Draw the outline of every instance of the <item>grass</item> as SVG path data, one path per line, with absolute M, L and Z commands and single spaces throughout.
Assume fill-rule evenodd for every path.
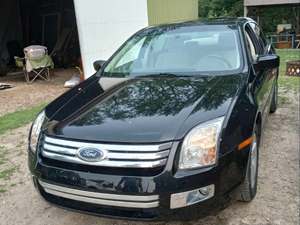
M 0 117 L 0 135 L 5 134 L 7 131 L 21 127 L 27 124 L 32 121 L 33 121 L 36 116 L 46 105 L 45 103 L 39 105 L 22 110 L 17 111 L 12 113 L 9 113 L 5 115 Z M 18 170 L 18 166 L 14 165 L 9 165 L 9 163 L 7 157 L 7 150 L 4 146 L 0 146 L 0 183 L 2 183 L 1 181 L 9 180 L 14 173 Z M 7 191 L 6 186 L 2 185 L 0 185 L 0 194 L 5 192 Z M 23 142 L 21 141 L 17 146 L 17 147 L 21 147 L 21 146 Z
M 0 146 L 0 194 L 6 192 L 8 187 L 6 183 L 5 185 L 6 182 L 3 183 L 3 181 L 7 181 L 10 180 L 11 177 L 19 168 L 20 167 L 11 163 L 10 163 L 7 157 L 7 149 L 2 146 Z
M 13 174 L 16 170 L 18 168 L 14 167 L 11 167 L 11 168 L 0 171 L 0 179 L 8 180 Z
M 300 50 L 298 49 L 277 49 L 276 51 L 277 53 L 280 57 L 280 74 L 278 82 L 279 82 L 279 87 L 286 90 L 291 90 L 297 92 L 299 92 L 300 90 L 300 77 L 296 77 L 288 76 L 285 75 L 286 71 L 286 63 L 289 61 L 296 60 L 300 60 Z
M 1 165 L 5 164 L 6 160 L 5 155 L 6 157 L 7 151 L 8 150 L 4 150 L 6 149 L 2 146 L 0 146 L 0 165 Z
M 39 105 L 22 110 L 17 111 L 12 113 L 9 113 L 5 115 L 0 117 L 0 135 L 5 134 L 7 131 L 21 127 L 33 121 L 36 116 L 46 105 L 45 103 Z M 0 184 L 2 183 L 1 181 L 3 181 L 10 180 L 11 176 L 18 170 L 18 166 L 14 165 L 9 165 L 9 162 L 7 158 L 7 150 L 4 146 L 0 146 Z M 0 194 L 6 192 L 8 187 L 7 185 L 0 185 L 0 190 Z M 17 148 L 21 146 L 23 142 L 21 141 L 17 146 Z M 12 185 L 10 186 L 12 187 L 16 184 Z
M 279 105 L 282 105 L 290 103 L 289 98 L 285 96 L 281 95 L 279 95 L 278 98 Z
M 9 167 L 7 163 L 9 162 L 6 157 L 8 151 L 2 146 L 0 146 L 0 165 L 5 165 L 1 167 L 0 168 L 0 180 L 9 180 L 10 178 L 13 174 L 18 168 L 18 167 L 14 165 Z M 1 189 L 1 185 L 0 187 Z
M 35 116 L 46 106 L 46 103 L 44 103 L 30 108 L 14 112 L 13 113 L 9 113 L 5 115 L 0 117 L 0 135 L 4 134 L 5 133 L 10 130 L 15 129 L 19 127 L 23 126 L 34 120 Z

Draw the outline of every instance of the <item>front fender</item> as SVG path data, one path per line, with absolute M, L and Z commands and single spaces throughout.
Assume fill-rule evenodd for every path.
M 220 156 L 229 154 L 233 152 L 234 154 L 234 160 L 232 168 L 234 169 L 231 173 L 232 179 L 229 187 L 227 187 L 228 190 L 241 183 L 244 179 L 246 172 L 247 165 L 250 147 L 250 145 L 240 150 L 238 148 L 239 144 L 245 140 L 252 136 L 255 126 L 256 122 L 259 117 L 260 113 L 257 105 L 249 93 L 247 85 L 245 85 L 239 94 L 234 102 L 230 111 L 228 112 L 224 127 L 220 144 Z

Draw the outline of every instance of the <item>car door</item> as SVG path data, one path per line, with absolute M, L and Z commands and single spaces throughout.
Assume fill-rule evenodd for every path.
M 275 53 L 274 49 L 273 49 L 270 44 L 269 46 L 262 31 L 260 28 L 256 23 L 252 22 L 250 24 L 258 41 L 260 46 L 260 50 L 259 57 L 270 55 L 274 55 Z M 269 99 L 271 102 L 271 99 L 275 82 L 276 80 L 277 82 L 278 68 L 274 67 L 272 68 L 266 68 L 266 71 L 268 79 L 268 83 L 269 87 L 268 86 L 269 94 Z
M 269 97 L 271 90 L 270 73 L 269 69 L 256 69 L 255 65 L 257 62 L 259 57 L 263 55 L 263 50 L 264 51 L 258 38 L 250 24 L 245 25 L 245 33 L 247 45 L 248 52 L 251 64 L 251 68 L 254 76 L 254 78 L 252 81 L 252 85 L 254 97 L 258 105 L 259 109 L 259 110 L 262 114 L 262 119 L 264 123 L 266 117 L 268 113 L 267 104 L 268 106 Z
M 266 83 L 267 81 L 268 91 L 268 97 L 264 113 L 265 116 L 269 115 L 270 110 L 270 106 L 271 104 L 274 91 L 275 88 L 277 88 L 277 80 L 279 71 L 279 67 L 275 64 L 269 64 L 273 66 L 265 68 L 265 72 L 267 77 Z M 273 56 L 276 55 L 275 51 L 270 44 L 268 44 L 263 33 L 261 29 L 256 23 L 252 22 L 250 24 L 259 43 L 261 51 L 259 55 L 259 57 Z M 279 63 L 279 59 L 278 57 L 278 61 Z

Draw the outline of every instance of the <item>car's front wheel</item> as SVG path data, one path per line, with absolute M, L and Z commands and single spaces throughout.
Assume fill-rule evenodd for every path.
M 240 189 L 240 193 L 238 197 L 239 200 L 245 202 L 249 202 L 254 199 L 255 196 L 257 191 L 257 184 L 258 170 L 259 150 L 259 137 L 258 133 L 256 129 L 253 135 L 253 139 L 250 150 L 249 155 L 246 173 L 245 181 L 241 184 Z

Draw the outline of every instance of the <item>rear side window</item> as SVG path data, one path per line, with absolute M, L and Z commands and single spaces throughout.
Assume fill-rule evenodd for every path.
M 254 36 L 253 31 L 252 33 L 249 27 L 246 27 L 245 32 L 247 48 L 250 56 L 252 60 L 252 61 L 256 61 L 257 58 L 259 54 L 259 47 L 258 47 L 255 39 Z
M 261 54 L 265 53 L 267 46 L 267 42 L 265 37 L 262 31 L 259 26 L 255 23 L 250 23 L 250 25 L 253 31 L 256 36 L 256 37 L 259 41 L 260 46 L 263 51 L 262 50 Z

